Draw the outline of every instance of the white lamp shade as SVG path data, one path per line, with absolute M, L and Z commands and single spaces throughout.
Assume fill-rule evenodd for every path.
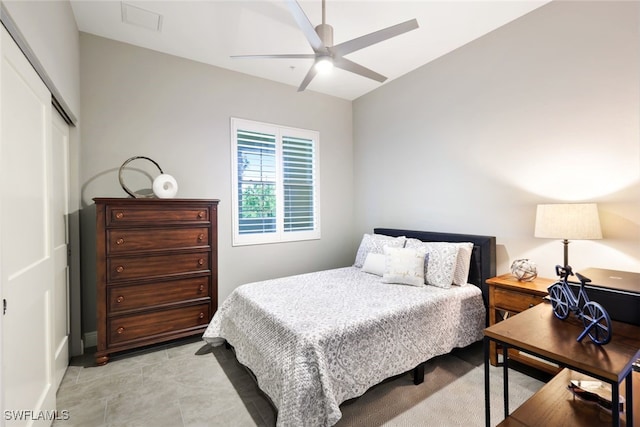
M 537 206 L 535 229 L 535 237 L 574 240 L 581 240 L 602 239 L 602 235 L 597 206 L 594 202 L 589 204 L 542 204 Z

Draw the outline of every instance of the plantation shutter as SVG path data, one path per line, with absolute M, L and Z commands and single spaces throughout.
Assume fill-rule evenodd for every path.
M 315 159 L 314 140 L 284 136 L 282 138 L 283 162 L 284 217 L 284 232 L 315 230 L 315 203 L 314 186 L 315 176 Z
M 232 117 L 231 121 L 232 185 L 232 246 L 274 243 L 320 239 L 321 235 L 319 170 L 319 133 L 315 131 L 252 121 Z
M 276 136 L 272 134 L 261 133 L 237 129 L 237 190 L 239 214 L 239 234 L 276 233 Z

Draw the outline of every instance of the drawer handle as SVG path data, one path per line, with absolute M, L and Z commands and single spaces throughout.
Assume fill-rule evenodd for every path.
M 203 319 L 204 318 L 204 314 L 202 311 L 199 315 L 199 319 Z
M 117 267 L 116 268 L 116 272 L 121 273 L 124 271 L 124 267 L 123 266 L 119 266 Z
M 529 308 L 531 308 L 535 306 L 533 305 L 535 304 L 531 303 L 529 304 Z
M 203 241 L 204 239 L 204 234 L 202 233 L 198 235 L 198 241 Z
M 200 265 L 200 266 L 204 265 L 204 259 L 200 258 L 198 261 L 198 265 Z
M 206 216 L 204 211 L 200 211 L 197 216 L 198 216 L 199 219 L 205 218 L 205 216 Z
M 115 214 L 115 218 L 118 219 L 122 219 L 124 217 L 124 213 L 122 212 L 118 212 Z
M 122 303 L 124 300 L 125 299 L 123 295 L 122 297 L 121 295 L 117 297 L 116 300 L 117 303 Z
M 124 239 L 120 238 L 118 240 L 117 238 L 116 244 L 118 245 L 122 245 L 124 243 Z
M 125 329 L 124 327 L 118 327 L 116 331 L 119 335 L 120 334 L 124 333 Z
M 204 291 L 205 287 L 203 284 L 200 284 L 199 287 L 199 293 L 202 293 Z

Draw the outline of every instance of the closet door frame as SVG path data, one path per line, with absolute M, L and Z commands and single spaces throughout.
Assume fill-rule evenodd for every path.
M 69 364 L 70 354 L 70 333 L 71 329 L 70 320 L 70 294 L 69 241 L 70 237 L 69 220 L 70 179 L 69 172 L 69 157 L 70 143 L 69 126 L 60 114 L 54 109 L 52 116 L 52 137 L 51 141 L 52 159 L 52 173 L 53 177 L 51 190 L 52 238 L 52 255 L 54 259 L 53 310 L 53 318 L 52 351 L 54 358 L 54 383 L 56 390 L 59 386 Z

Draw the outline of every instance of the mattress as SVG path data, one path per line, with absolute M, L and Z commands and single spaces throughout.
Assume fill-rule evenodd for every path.
M 381 278 L 355 267 L 346 267 L 248 284 L 238 287 L 217 310 L 202 339 L 213 345 L 221 345 L 226 339 L 235 349 L 237 359 L 252 371 L 260 388 L 268 395 L 278 410 L 277 426 L 331 426 L 341 418 L 340 403 L 363 394 L 369 388 L 385 379 L 408 371 L 432 357 L 450 352 L 454 347 L 463 347 L 481 339 L 485 323 L 485 310 L 480 289 L 474 285 L 456 286 L 446 289 L 429 286 L 419 287 L 382 283 Z

